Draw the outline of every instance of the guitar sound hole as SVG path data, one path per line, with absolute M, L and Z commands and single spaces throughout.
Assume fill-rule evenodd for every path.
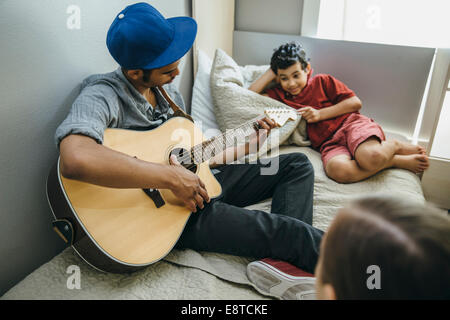
M 173 155 L 175 155 L 179 163 L 184 167 L 194 173 L 197 171 L 197 164 L 194 163 L 194 160 L 192 156 L 189 151 L 183 148 L 174 148 L 170 153 L 169 157 Z

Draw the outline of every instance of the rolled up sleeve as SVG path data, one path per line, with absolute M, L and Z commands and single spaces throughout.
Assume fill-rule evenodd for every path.
M 57 147 L 59 148 L 60 142 L 69 135 L 74 134 L 79 134 L 87 136 L 95 140 L 97 143 L 102 144 L 104 132 L 110 122 L 110 109 L 104 96 L 97 90 L 88 87 L 84 89 L 74 102 L 68 115 L 64 121 L 59 126 L 56 131 L 54 139 Z

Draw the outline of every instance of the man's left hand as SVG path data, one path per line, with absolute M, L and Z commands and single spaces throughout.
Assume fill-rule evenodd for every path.
M 277 123 L 269 118 L 268 117 L 264 117 L 263 119 L 257 121 L 260 127 L 255 133 L 250 136 L 250 140 L 249 143 L 252 144 L 257 143 L 257 151 L 265 141 L 271 130 L 273 128 L 277 127 Z

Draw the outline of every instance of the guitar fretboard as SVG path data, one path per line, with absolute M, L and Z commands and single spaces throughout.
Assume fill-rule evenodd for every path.
M 264 118 L 264 116 L 260 116 L 246 122 L 238 127 L 231 130 L 227 130 L 223 133 L 219 135 L 204 141 L 200 144 L 196 145 L 192 147 L 190 153 L 192 161 L 196 164 L 199 164 L 208 160 L 228 148 L 245 142 L 245 138 L 255 132 L 258 128 L 258 124 L 257 120 Z

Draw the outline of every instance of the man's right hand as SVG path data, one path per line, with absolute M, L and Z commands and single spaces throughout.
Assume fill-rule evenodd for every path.
M 176 176 L 176 180 L 171 189 L 175 196 L 176 196 L 185 203 L 186 206 L 193 212 L 197 212 L 197 205 L 200 209 L 204 209 L 204 202 L 205 200 L 208 204 L 210 201 L 205 185 L 198 176 L 182 166 L 177 160 L 176 156 L 172 155 L 170 158 L 170 163 L 173 167 Z

